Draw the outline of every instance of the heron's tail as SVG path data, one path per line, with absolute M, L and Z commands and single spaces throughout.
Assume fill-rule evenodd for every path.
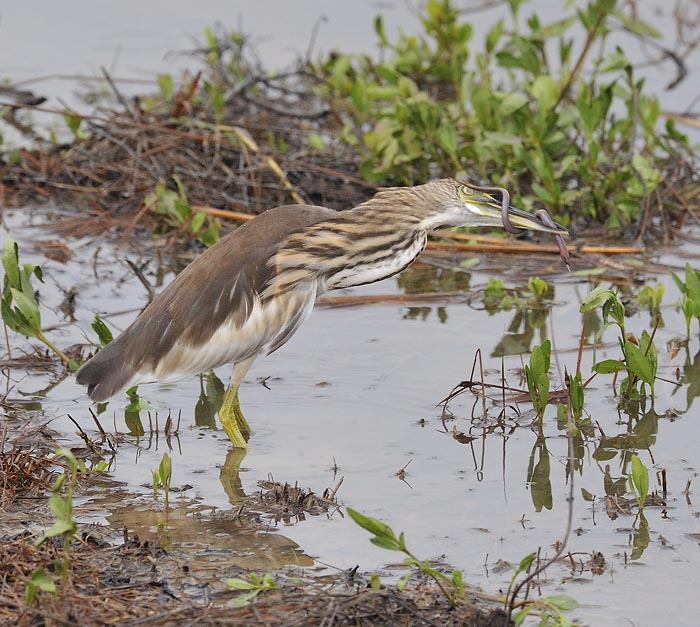
M 121 336 L 102 349 L 82 366 L 76 373 L 77 384 L 86 385 L 88 394 L 94 401 L 101 402 L 108 399 L 121 390 L 127 387 L 134 375 L 134 366 L 125 354 L 124 346 Z

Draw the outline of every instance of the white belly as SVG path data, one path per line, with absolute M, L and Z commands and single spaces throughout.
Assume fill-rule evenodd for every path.
M 415 238 L 409 247 L 401 250 L 399 254 L 389 259 L 376 262 L 369 262 L 340 271 L 328 280 L 326 285 L 327 289 L 337 289 L 372 283 L 391 276 L 402 270 L 412 263 L 422 251 L 426 244 L 427 236 Z

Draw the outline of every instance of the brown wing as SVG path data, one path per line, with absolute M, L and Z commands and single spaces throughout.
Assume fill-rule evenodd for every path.
M 228 324 L 233 329 L 242 327 L 253 311 L 256 296 L 265 290 L 275 276 L 276 267 L 268 262 L 275 254 L 280 244 L 290 235 L 318 222 L 339 215 L 334 211 L 323 207 L 290 205 L 269 210 L 232 232 L 205 252 L 180 273 L 124 332 L 83 366 L 76 375 L 77 382 L 88 386 L 88 392 L 94 400 L 105 400 L 124 387 L 139 372 L 156 372 L 159 363 L 178 345 L 194 349 L 208 344 L 218 329 Z M 298 326 L 298 322 L 280 335 L 275 347 L 281 345 Z M 220 364 L 201 364 L 199 372 Z M 241 354 L 250 353 L 252 347 L 241 346 Z

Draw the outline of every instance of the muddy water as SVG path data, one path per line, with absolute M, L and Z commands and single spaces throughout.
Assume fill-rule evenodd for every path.
M 539 546 L 546 555 L 567 526 L 566 440 L 557 426 L 554 406 L 545 415 L 542 438 L 531 425 L 530 405 L 521 403 L 519 417 L 510 406 L 501 425 L 495 425 L 499 409 L 490 403 L 485 419 L 480 402 L 472 414 L 473 397 L 464 394 L 450 406 L 455 418 L 443 424 L 436 403 L 470 373 L 473 356 L 480 348 L 492 383 L 500 382 L 501 353 L 509 385 L 519 387 L 522 352 L 550 337 L 556 350 L 552 378 L 558 386 L 564 369 L 574 370 L 581 323 L 579 303 L 591 286 L 585 278 L 558 273 L 547 277 L 554 290 L 552 309 L 486 313 L 478 303 L 452 300 L 411 306 L 392 304 L 319 308 L 287 346 L 255 364 L 241 390 L 242 404 L 254 432 L 248 453 L 242 461 L 232 454 L 225 435 L 196 406 L 205 383 L 196 376 L 172 384 L 141 386 L 140 395 L 157 405 L 160 427 L 167 412 L 181 416 L 179 439 L 171 439 L 175 488 L 185 488 L 166 524 L 151 504 L 150 475 L 169 446 L 163 435 L 150 433 L 146 412 L 140 414 L 146 435 L 134 436 L 134 418 L 125 421 L 126 395 L 111 401 L 99 418 L 105 427 L 122 435 L 111 473 L 124 489 L 83 504 L 86 520 L 101 520 L 117 531 L 125 524 L 142 535 L 156 534 L 173 546 L 238 559 L 237 564 L 268 570 L 289 564 L 325 573 L 357 565 L 364 571 L 382 568 L 399 557 L 371 545 L 366 534 L 340 512 L 281 523 L 257 535 L 228 519 L 200 517 L 199 512 L 230 512 L 269 475 L 319 492 L 345 478 L 338 493 L 339 503 L 379 518 L 405 533 L 410 547 L 420 556 L 439 558 L 464 571 L 466 579 L 493 593 L 504 589 L 512 571 L 502 569 L 502 561 L 515 563 Z M 618 413 L 609 375 L 596 378 L 586 394 L 586 410 L 599 428 L 583 445 L 574 491 L 573 533 L 568 544 L 574 560 L 550 568 L 542 594 L 568 593 L 583 603 L 576 615 L 586 623 L 600 625 L 661 625 L 673 611 L 673 625 L 696 625 L 699 607 L 694 592 L 700 562 L 697 493 L 700 438 L 697 392 L 699 350 L 697 322 L 689 345 L 673 355 L 668 342 L 685 335 L 685 323 L 673 307 L 678 294 L 667 273 L 645 277 L 628 267 L 625 276 L 664 282 L 663 328 L 657 331 L 661 377 L 693 383 L 681 386 L 659 382 L 654 408 L 634 417 Z M 156 267 L 149 242 L 137 249 L 115 241 L 77 241 L 67 264 L 45 258 L 36 242 L 56 238 L 28 211 L 4 212 L 3 228 L 20 242 L 21 259 L 40 262 L 44 266 L 43 315 L 52 337 L 65 347 L 82 340 L 95 312 L 105 316 L 112 328 L 124 328 L 146 301 L 145 291 L 124 260 L 150 260 L 145 274 L 154 282 Z M 440 285 L 451 293 L 456 286 L 475 294 L 494 273 L 521 290 L 530 268 L 518 257 L 507 257 L 455 272 L 420 263 L 396 278 L 347 293 L 386 294 L 429 291 Z M 649 540 L 641 542 L 634 516 L 619 512 L 612 518 L 605 511 L 606 480 L 619 480 L 627 469 L 621 458 L 626 450 L 636 450 L 653 471 L 666 470 L 668 489 L 665 505 L 648 507 Z M 36 397 L 67 445 L 79 445 L 69 412 L 93 438 L 97 435 L 88 411 L 92 404 L 70 377 L 44 391 L 54 378 L 46 373 L 11 371 L 11 397 Z M 649 259 L 680 267 L 700 254 L 697 245 L 687 244 Z M 76 323 L 68 323 L 58 307 L 69 288 L 76 288 Z M 650 313 L 641 311 L 627 321 L 629 332 L 650 328 Z M 614 334 L 610 331 L 595 358 L 617 357 Z M 594 576 L 588 564 L 592 550 L 605 557 L 604 573 Z M 589 373 L 594 351 L 585 350 L 582 371 Z M 453 437 L 453 429 L 464 435 L 475 438 L 466 444 Z M 583 498 L 582 489 L 598 497 L 593 504 Z M 210 577 L 227 576 L 213 567 Z M 228 368 L 216 372 L 226 382 Z M 692 478 L 689 498 L 682 493 Z M 652 490 L 661 489 L 652 473 Z M 15 337 L 14 351 L 24 345 Z M 396 475 L 406 466 L 404 481 Z

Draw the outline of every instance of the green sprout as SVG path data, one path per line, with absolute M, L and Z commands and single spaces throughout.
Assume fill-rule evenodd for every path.
M 417 573 L 421 573 L 431 578 L 436 584 L 453 607 L 459 600 L 464 599 L 465 590 L 461 571 L 456 569 L 448 576 L 432 567 L 429 560 L 419 560 L 406 546 L 404 534 L 400 533 L 398 537 L 387 524 L 379 520 L 362 514 L 351 508 L 347 508 L 347 512 L 356 524 L 374 535 L 369 540 L 377 546 L 390 550 L 403 552 L 406 556 L 403 563 L 411 568 L 410 572 L 399 578 L 397 585 L 398 591 L 403 591 L 411 577 Z M 379 588 L 378 577 L 374 582 L 373 587 Z

